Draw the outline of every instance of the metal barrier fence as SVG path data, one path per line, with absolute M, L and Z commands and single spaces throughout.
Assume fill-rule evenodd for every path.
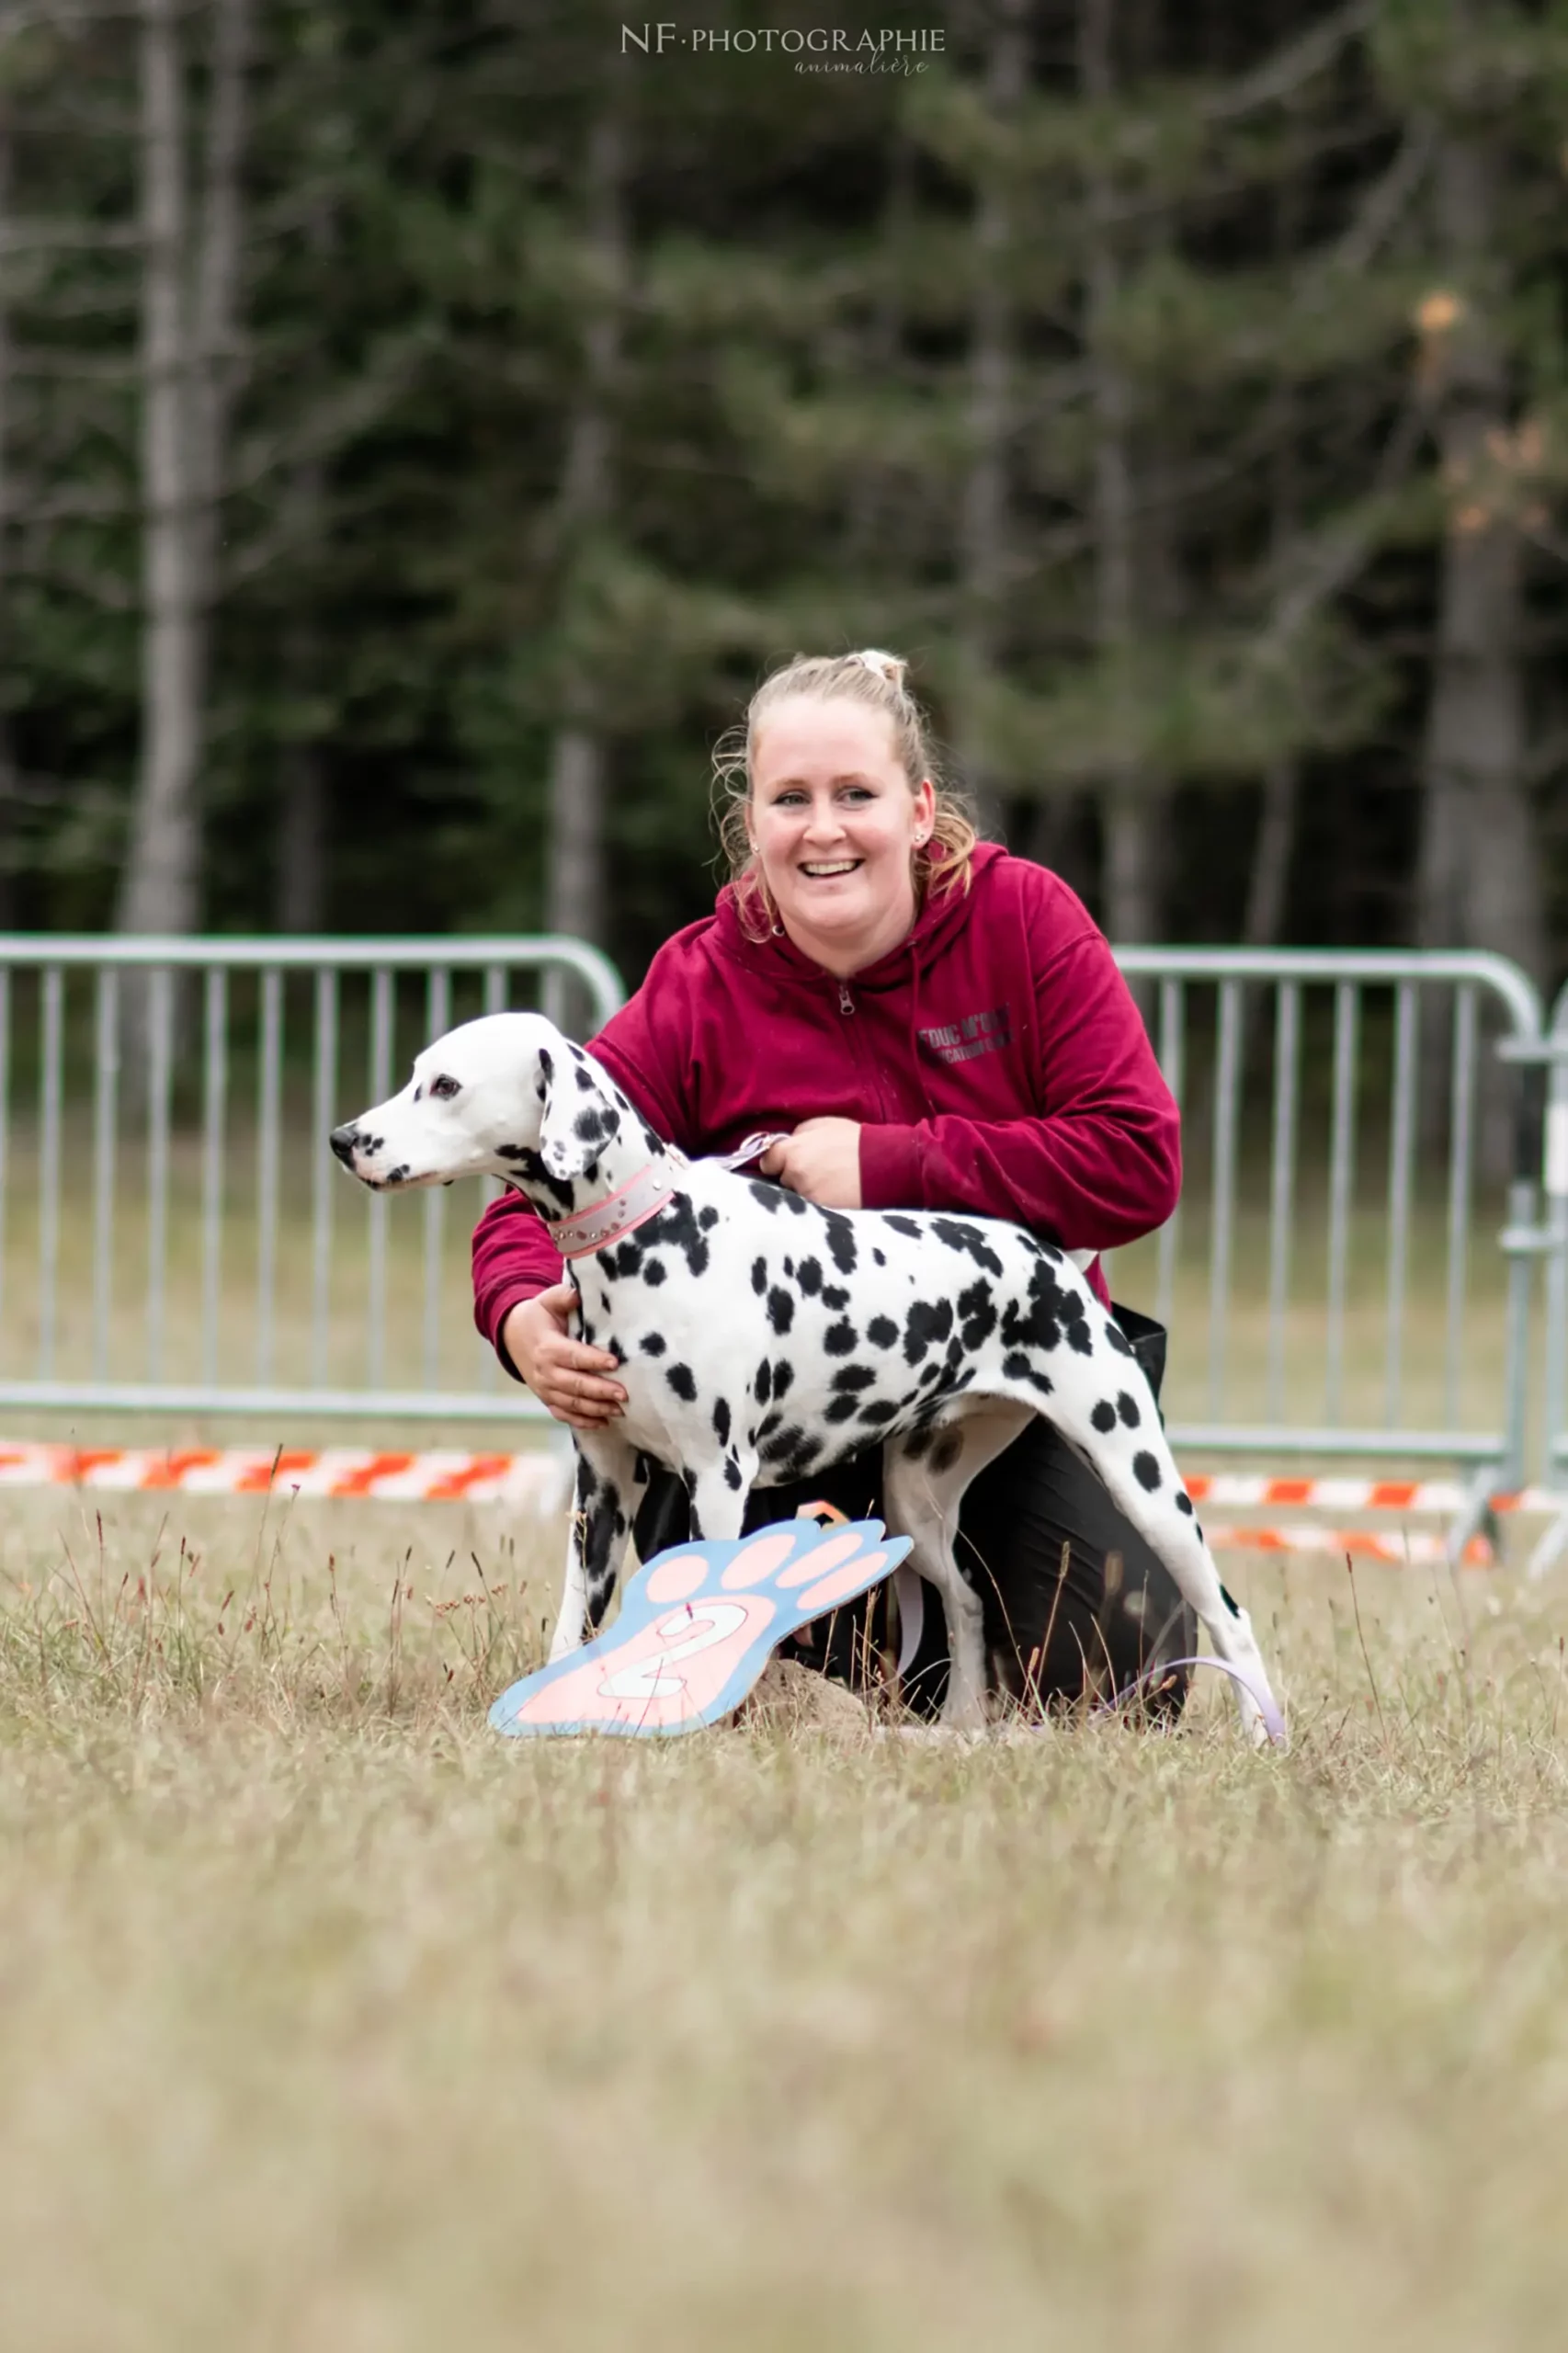
M 392 1092 L 415 1051 L 460 1019 L 524 1002 L 562 1022 L 572 993 L 585 1000 L 596 1029 L 623 998 L 608 959 L 574 939 L 254 940 L 0 937 L 0 1405 L 473 1419 L 543 1411 L 506 1381 L 463 1315 L 469 1219 L 449 1216 L 442 1188 L 395 1207 L 382 1197 L 352 1198 L 324 1143 L 334 1123 Z M 17 1282 L 9 1263 L 31 1244 L 32 1284 Z M 418 1364 L 418 1382 L 391 1386 L 388 1369 Z M 449 1382 L 447 1364 L 460 1347 L 465 1377 Z
M 1568 987 L 1566 983 L 1555 1001 L 1544 1050 L 1548 1072 L 1545 1117 L 1546 1267 L 1545 1296 L 1546 1336 L 1543 1391 L 1548 1476 L 1562 1489 L 1562 1510 L 1556 1523 L 1542 1538 L 1530 1562 L 1531 1574 L 1541 1574 L 1568 1547 Z
M 604 957 L 573 940 L 125 941 L 0 938 L 0 1405 L 478 1420 L 540 1411 L 502 1375 L 469 1324 L 466 1210 L 449 1218 L 442 1190 L 398 1202 L 350 1191 L 324 1147 L 335 1121 L 389 1093 L 417 1047 L 458 1019 L 517 1000 L 558 1016 L 568 983 L 585 991 L 597 1026 L 621 999 L 619 979 Z M 1477 1496 L 1523 1481 L 1540 1142 L 1524 1120 L 1507 1199 L 1492 1199 L 1477 1150 L 1494 1057 L 1540 1061 L 1543 1022 L 1538 994 L 1515 966 L 1492 955 L 1133 949 L 1118 961 L 1142 989 L 1161 1063 L 1184 1110 L 1189 1176 L 1181 1212 L 1118 1276 L 1176 1332 L 1171 1434 L 1190 1453 L 1446 1460 L 1473 1467 Z M 1547 1375 L 1553 1431 L 1563 1429 L 1562 1249 L 1550 1260 L 1556 1308 Z M 1494 1207 L 1507 1210 L 1502 1254 L 1471 1246 L 1474 1229 Z
M 1157 1238 L 1154 1313 L 1172 1324 L 1182 1230 L 1197 1215 L 1207 1216 L 1206 1297 L 1198 1302 L 1208 1326 L 1202 1414 L 1172 1413 L 1173 1442 L 1193 1452 L 1448 1460 L 1474 1466 L 1473 1506 L 1459 1541 L 1483 1510 L 1487 1495 L 1522 1484 L 1527 1445 L 1528 1322 L 1535 1256 L 1539 1131 L 1514 1115 L 1501 1293 L 1473 1304 L 1471 1230 L 1483 1204 L 1476 1159 L 1491 1031 L 1504 1063 L 1539 1043 L 1542 1006 L 1532 983 L 1506 960 L 1488 954 L 1149 949 L 1118 950 L 1122 972 L 1155 993 L 1147 1013 L 1166 1079 L 1183 1108 L 1188 1176 L 1181 1210 Z M 1244 1172 L 1266 1203 L 1250 1215 L 1263 1315 L 1254 1314 L 1250 1360 L 1235 1365 L 1233 1292 Z M 1375 1075 L 1383 1105 L 1379 1206 L 1369 1211 L 1357 1175 L 1375 1107 Z M 1308 1207 L 1302 1181 L 1315 1164 L 1323 1196 L 1311 1204 L 1322 1256 L 1321 1281 L 1310 1287 L 1301 1273 Z M 1465 1409 L 1480 1366 L 1486 1416 L 1478 1425 Z M 1233 1411 L 1239 1370 L 1251 1392 L 1244 1418 Z M 1435 1124 L 1442 1131 L 1436 1172 L 1423 1141 Z M 1411 1262 L 1416 1245 L 1429 1273 L 1413 1293 Z M 1184 1356 L 1195 1348 L 1190 1315 L 1176 1334 Z M 1192 999 L 1210 1000 L 1195 1041 Z M 1324 1097 L 1308 1081 L 1319 1072 L 1328 1080 Z

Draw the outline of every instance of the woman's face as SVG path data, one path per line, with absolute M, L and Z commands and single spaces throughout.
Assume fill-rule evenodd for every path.
M 786 930 L 799 947 L 830 970 L 846 974 L 892 949 L 911 928 L 916 913 L 911 858 L 916 845 L 930 837 L 936 801 L 929 780 L 912 789 L 894 750 L 893 726 L 882 713 L 858 702 L 792 698 L 767 711 L 754 745 L 748 822 L 754 850 Z

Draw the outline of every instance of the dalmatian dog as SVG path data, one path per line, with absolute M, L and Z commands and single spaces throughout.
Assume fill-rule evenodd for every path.
M 1256 1742 L 1283 1741 L 1284 1726 L 1247 1614 L 1226 1594 L 1166 1444 L 1150 1388 L 1122 1334 L 1064 1251 L 1003 1222 L 959 1214 L 831 1211 L 720 1161 L 692 1161 L 656 1136 L 597 1063 L 540 1016 L 503 1012 L 464 1024 L 423 1051 L 403 1092 L 332 1132 L 333 1152 L 369 1188 L 393 1191 L 491 1174 L 520 1189 L 547 1222 L 579 1298 L 581 1337 L 616 1357 L 628 1404 L 611 1426 L 577 1433 L 575 1503 L 553 1658 L 597 1629 L 609 1600 L 651 1461 L 669 1466 L 687 1484 L 696 1537 L 738 1538 L 750 1489 L 804 1479 L 880 1439 L 887 1525 L 913 1540 L 908 1564 L 937 1590 L 945 1614 L 951 1669 L 943 1721 L 962 1729 L 984 1722 L 983 1605 L 956 1565 L 953 1539 L 966 1485 L 1038 1414 L 1062 1432 L 1174 1575 L 1233 1679 L 1244 1724 Z

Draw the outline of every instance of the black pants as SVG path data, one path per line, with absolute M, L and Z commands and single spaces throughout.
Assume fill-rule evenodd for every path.
M 970 1484 L 961 1507 L 957 1552 L 960 1567 L 982 1597 L 992 1683 L 1028 1704 L 1064 1703 L 1093 1693 L 1109 1697 L 1165 1660 L 1190 1656 L 1196 1645 L 1196 1620 L 1165 1567 L 1115 1506 L 1104 1487 L 1047 1422 L 1036 1419 Z M 800 1483 L 752 1490 L 744 1530 L 793 1517 L 801 1505 L 822 1499 L 855 1519 L 881 1514 L 881 1453 L 879 1446 Z M 887 1634 L 885 1587 L 805 1633 L 785 1652 L 850 1683 L 863 1676 L 868 1649 L 881 1649 Z M 655 1469 L 634 1530 L 641 1560 L 689 1537 L 687 1495 L 676 1475 Z M 923 1635 L 903 1690 L 914 1705 L 935 1713 L 946 1690 L 948 1663 L 940 1598 L 928 1587 Z M 1166 1337 L 1163 1325 L 1119 1306 L 1114 1312 L 1157 1398 L 1163 1379 Z M 1168 1678 L 1153 1677 L 1146 1704 L 1158 1712 L 1178 1712 L 1185 1700 L 1187 1673 L 1179 1669 Z

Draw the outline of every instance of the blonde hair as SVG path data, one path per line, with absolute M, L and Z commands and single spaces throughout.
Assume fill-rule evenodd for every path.
M 720 739 L 714 753 L 714 779 L 721 796 L 718 830 L 743 926 L 753 938 L 766 938 L 779 918 L 757 861 L 745 821 L 752 791 L 754 758 L 761 722 L 775 706 L 788 699 L 852 700 L 883 713 L 892 727 L 895 753 L 913 791 L 928 778 L 936 793 L 932 833 L 915 851 L 912 861 L 916 903 L 970 887 L 978 831 L 962 795 L 939 775 L 926 715 L 905 685 L 905 660 L 876 648 L 837 656 L 797 656 L 767 677 L 749 701 L 744 719 Z

